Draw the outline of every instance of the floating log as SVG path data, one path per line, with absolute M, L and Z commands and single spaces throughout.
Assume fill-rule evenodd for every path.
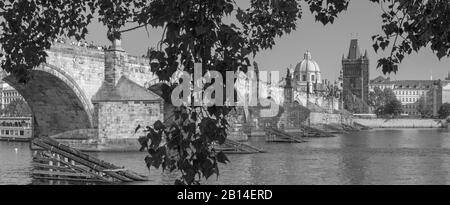
M 102 167 L 106 169 L 123 169 L 123 171 L 122 170 L 124 176 L 133 180 L 140 181 L 147 181 L 148 179 L 144 176 L 138 174 L 128 170 L 126 170 L 121 167 L 116 166 L 107 162 L 100 160 L 91 156 L 80 151 L 58 142 L 56 140 L 46 137 L 40 137 L 40 139 L 44 142 L 48 144 L 58 148 L 66 152 L 76 156 L 82 159 L 92 163 L 97 164 Z
M 60 159 L 53 159 L 60 163 L 76 171 L 84 173 L 88 173 L 99 180 L 103 181 L 104 182 L 109 182 L 111 181 L 102 176 L 98 174 L 94 173 L 91 172 L 91 170 L 80 166 L 76 166 L 68 162 L 66 162 Z M 42 154 L 46 156 L 48 157 L 52 157 L 45 153 Z
M 343 127 L 338 124 L 322 124 L 322 125 L 326 132 L 334 134 L 340 134 L 347 133 L 343 128 Z
M 75 173 L 78 172 L 70 168 L 62 166 L 55 166 L 46 164 L 36 163 L 32 163 L 32 165 L 34 168 L 48 170 L 55 170 L 68 172 Z
M 59 149 L 54 149 L 54 147 L 43 142 L 42 141 L 41 139 L 37 138 L 33 140 L 33 143 L 43 148 L 51 151 L 61 155 L 75 161 L 96 171 L 101 172 L 105 169 L 97 164 L 88 161 L 72 154 L 71 154 Z M 119 174 L 112 172 L 104 172 L 108 175 L 119 180 L 126 182 L 132 182 L 133 180 Z
M 369 127 L 356 122 L 353 122 L 354 125 L 360 129 L 365 130 L 369 130 L 372 128 Z
M 45 163 L 47 164 L 51 162 L 57 163 L 58 161 L 55 159 L 43 157 L 35 156 L 33 158 L 34 163 L 35 162 L 41 163 Z
M 296 143 L 301 143 L 306 142 L 306 141 L 298 137 L 296 137 L 285 132 L 274 128 L 272 127 L 265 127 L 264 130 L 266 134 L 266 141 L 269 142 L 277 142 Z
M 106 182 L 101 180 L 95 179 L 88 179 L 76 178 L 64 177 L 60 177 L 44 176 L 36 175 L 32 177 L 35 179 L 44 180 L 48 180 L 53 181 L 51 180 L 58 181 L 67 181 L 80 182 L 84 183 L 89 182 L 99 184 L 97 183 L 104 184 L 108 182 Z
M 359 127 L 346 124 L 342 124 L 342 126 L 344 129 L 344 130 L 352 132 L 359 131 L 361 130 Z
M 33 173 L 35 175 L 55 176 L 71 177 L 82 178 L 91 178 L 92 176 L 88 174 L 82 173 L 72 173 L 66 172 L 50 171 L 34 170 Z
M 233 140 L 227 139 L 223 142 L 225 143 L 219 146 L 214 146 L 214 149 L 217 151 L 221 151 L 225 153 L 232 154 L 249 154 L 260 153 L 264 153 L 265 151 L 256 147 L 242 143 Z
M 258 152 L 266 152 L 261 149 L 247 144 L 246 144 L 235 141 L 234 140 L 226 139 L 225 143 L 230 145 L 242 147 L 246 149 L 251 150 Z
M 315 128 L 306 125 L 302 125 L 300 129 L 301 129 L 304 134 L 305 137 L 334 137 L 336 136 L 332 134 Z

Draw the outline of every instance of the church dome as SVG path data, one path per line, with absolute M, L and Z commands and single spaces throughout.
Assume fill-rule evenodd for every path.
M 320 72 L 320 70 L 319 66 L 316 61 L 312 60 L 311 54 L 308 50 L 304 55 L 304 59 L 299 63 L 297 65 L 295 69 L 295 73 L 315 72 Z

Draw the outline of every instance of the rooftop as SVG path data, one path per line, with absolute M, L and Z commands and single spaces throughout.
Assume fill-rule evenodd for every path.
M 386 78 L 382 76 L 378 76 L 378 77 L 370 81 L 370 84 L 389 84 L 394 85 L 395 90 L 396 89 L 428 89 L 433 85 L 440 82 L 438 81 L 440 80 L 390 80 L 390 77 Z
M 162 101 L 163 99 L 158 95 L 149 90 L 148 90 L 141 86 L 130 80 L 123 75 L 119 80 L 116 86 L 112 87 L 105 84 L 103 84 L 97 93 L 93 96 L 92 100 L 93 102 L 116 101 Z

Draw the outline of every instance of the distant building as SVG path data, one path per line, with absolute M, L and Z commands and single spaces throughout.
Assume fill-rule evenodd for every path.
M 350 93 L 366 102 L 367 102 L 368 98 L 369 88 L 369 61 L 366 50 L 365 55 L 361 55 L 360 50 L 357 39 L 352 39 L 350 45 L 349 52 L 347 57 L 342 56 L 343 85 L 343 93 L 345 98 Z
M 341 68 L 340 73 L 338 78 L 335 82 L 335 87 L 336 85 L 339 89 L 340 90 L 342 91 L 343 89 L 343 71 Z
M 442 103 L 450 103 L 450 73 L 449 73 L 447 78 L 444 79 L 446 80 L 441 81 L 442 83 Z
M 387 88 L 392 89 L 395 94 L 397 98 L 402 104 L 403 112 L 402 114 L 406 115 L 417 116 L 421 115 L 420 110 L 419 112 L 420 101 L 423 100 L 423 103 L 426 108 L 433 116 L 437 116 L 437 112 L 442 104 L 443 102 L 443 89 L 442 84 L 440 80 L 399 80 L 393 81 L 389 78 L 385 78 L 382 76 L 380 76 L 370 81 L 370 91 L 373 91 L 375 87 L 377 87 L 383 90 Z
M 4 81 L 0 81 L 0 100 L 1 106 L 0 104 L 1 109 L 4 109 L 7 105 L 16 100 L 23 100 L 23 98 L 18 91 L 5 82 Z
M 394 81 L 391 81 L 389 77 L 386 78 L 382 76 L 378 76 L 378 77 L 370 81 L 369 87 L 369 91 L 372 92 L 373 92 L 375 87 L 377 87 L 383 90 L 387 88 L 394 90 Z
M 239 96 L 246 102 L 250 102 L 251 97 L 256 97 L 256 95 L 251 93 L 253 91 L 258 91 L 258 99 L 262 98 L 263 99 L 270 98 L 277 104 L 283 106 L 287 106 L 290 104 L 296 104 L 313 109 L 314 108 L 320 109 L 325 112 L 331 112 L 340 109 L 340 98 L 329 94 L 338 92 L 330 92 L 334 85 L 327 80 L 322 79 L 320 67 L 317 62 L 313 60 L 311 54 L 308 50 L 303 56 L 301 60 L 296 64 L 295 69 L 288 68 L 285 76 L 271 76 L 270 72 L 263 76 L 257 75 L 256 82 L 249 82 L 256 79 L 249 79 L 243 74 L 238 76 L 236 83 L 237 96 Z M 255 72 L 259 69 L 255 66 Z M 252 86 L 258 86 L 255 88 Z
M 311 53 L 308 50 L 304 55 L 304 59 L 297 64 L 293 73 L 293 77 L 292 81 L 295 82 L 293 86 L 296 91 L 313 93 L 317 90 L 322 88 L 322 84 L 321 73 L 320 68 L 317 62 L 312 59 Z

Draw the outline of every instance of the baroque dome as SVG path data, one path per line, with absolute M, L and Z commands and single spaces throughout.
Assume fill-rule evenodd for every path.
M 308 50 L 304 55 L 304 59 L 299 63 L 297 65 L 295 69 L 295 73 L 316 72 L 320 72 L 320 70 L 319 66 L 316 61 L 312 60 L 311 54 Z

